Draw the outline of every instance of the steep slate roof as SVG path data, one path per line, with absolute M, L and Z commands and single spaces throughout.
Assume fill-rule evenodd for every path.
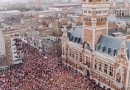
M 68 32 L 67 32 L 69 40 L 79 44 L 83 43 L 82 42 L 82 34 L 83 26 L 79 26 L 71 28 Z
M 123 40 L 120 38 L 110 36 L 106 35 L 101 35 L 101 36 L 96 47 L 96 50 L 100 52 L 108 54 L 112 56 L 115 56 L 117 54 L 120 49 L 121 44 Z M 125 45 L 126 43 L 127 53 L 128 59 L 130 59 L 130 40 L 126 40 Z M 110 49 L 110 53 L 109 51 Z M 115 52 L 115 55 L 114 54 Z
M 123 40 L 121 38 L 115 37 L 108 35 L 103 35 L 103 33 L 100 37 L 100 38 L 97 45 L 96 46 L 96 51 L 97 51 L 108 54 L 109 55 L 113 56 L 117 55 L 120 49 L 121 44 Z M 82 41 L 83 37 L 82 39 L 82 31 L 84 27 L 82 26 L 77 26 L 79 27 L 70 28 L 72 29 L 68 30 L 67 34 L 68 34 L 69 41 L 71 41 L 80 45 L 82 45 L 83 42 Z M 130 40 L 127 40 L 126 42 L 127 52 L 128 60 L 130 56 Z M 113 30 L 110 32 L 109 33 L 113 34 L 111 33 L 116 31 L 117 30 Z
M 121 43 L 122 43 L 122 40 L 120 38 L 116 38 L 111 36 L 105 35 L 101 35 L 101 36 L 98 42 L 96 49 L 98 51 L 109 54 L 110 55 L 114 56 L 114 51 L 115 53 L 116 55 L 118 51 L 119 51 Z

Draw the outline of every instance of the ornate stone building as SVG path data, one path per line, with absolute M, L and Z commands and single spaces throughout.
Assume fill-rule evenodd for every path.
M 116 15 L 117 16 L 130 16 L 130 4 L 129 0 L 113 0 L 111 3 L 111 10 L 110 11 L 111 13 Z
M 127 32 L 114 29 L 108 29 L 108 24 L 109 11 L 110 5 L 109 0 L 82 0 L 83 16 L 82 14 L 83 21 L 83 25 L 81 26 L 76 26 L 72 28 L 69 30 L 67 30 L 65 24 L 64 26 L 62 40 L 62 60 L 65 65 L 70 67 L 85 75 L 91 76 L 96 82 L 98 84 L 102 87 L 109 88 L 109 90 L 130 90 L 130 85 L 129 87 L 130 81 L 130 69 L 129 71 L 130 64 L 129 60 L 130 54 L 130 39 L 129 35 L 125 34 Z

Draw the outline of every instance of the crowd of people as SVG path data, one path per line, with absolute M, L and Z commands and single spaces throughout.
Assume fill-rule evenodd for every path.
M 46 58 L 40 54 L 39 54 L 28 46 L 24 46 L 23 49 L 24 54 L 25 54 L 23 62 L 23 64 L 16 65 L 10 66 L 11 67 L 5 70 L 1 71 L 0 72 L 0 90 L 111 90 L 109 89 L 101 88 L 100 85 L 95 83 L 95 82 L 91 77 L 83 76 L 81 74 L 74 70 L 66 66 L 61 63 L 60 58 L 51 55 Z

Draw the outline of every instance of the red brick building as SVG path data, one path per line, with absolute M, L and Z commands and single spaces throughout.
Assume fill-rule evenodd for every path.
M 129 87 L 130 81 L 130 74 L 129 67 L 130 61 L 129 63 L 130 51 L 130 44 L 129 35 L 125 33 L 127 32 L 125 30 L 109 29 L 108 28 L 109 24 L 108 21 L 109 11 L 110 5 L 109 0 L 82 0 L 83 16 L 82 14 L 83 21 L 83 25 L 81 26 L 76 26 L 74 27 L 69 30 L 66 29 L 66 26 L 64 26 L 62 40 L 62 59 L 64 64 L 71 67 L 84 75 L 87 75 L 92 77 L 96 82 L 97 83 L 99 83 L 101 87 L 109 88 L 112 90 L 130 90 L 130 85 Z

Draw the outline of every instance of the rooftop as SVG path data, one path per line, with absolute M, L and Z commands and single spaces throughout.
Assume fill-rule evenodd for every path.
M 74 27 L 67 31 L 69 32 L 67 33 L 68 35 L 69 40 L 76 43 L 81 44 L 82 42 L 82 34 L 83 26 L 78 26 Z

